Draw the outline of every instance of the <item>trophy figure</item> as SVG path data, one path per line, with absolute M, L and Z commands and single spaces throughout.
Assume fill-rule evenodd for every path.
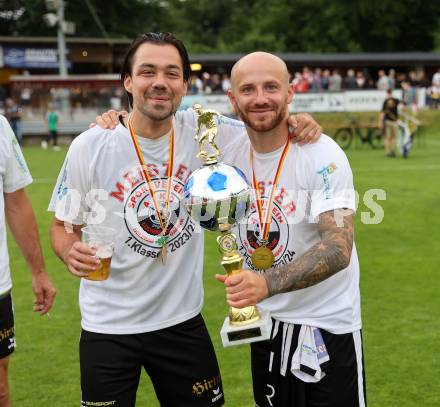
M 218 130 L 215 118 L 221 114 L 213 110 L 203 110 L 200 105 L 195 105 L 194 108 L 198 115 L 198 126 L 195 138 L 199 143 L 199 152 L 198 157 L 202 159 L 203 166 L 194 171 L 185 184 L 185 206 L 191 217 L 205 229 L 220 232 L 217 241 L 222 256 L 221 263 L 228 275 L 238 273 L 242 270 L 243 258 L 239 253 L 236 241 L 236 237 L 231 231 L 232 226 L 246 216 L 250 206 L 251 190 L 244 174 L 237 168 L 218 161 L 220 152 L 214 140 Z M 271 319 L 267 313 L 260 313 L 254 305 L 238 309 L 231 307 L 222 327 L 221 334 L 223 345 L 227 346 L 269 339 L 271 329 Z

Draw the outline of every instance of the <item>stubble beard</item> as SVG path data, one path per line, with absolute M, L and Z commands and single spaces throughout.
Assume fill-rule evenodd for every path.
M 273 118 L 268 122 L 259 122 L 256 120 L 251 120 L 248 115 L 243 112 L 237 105 L 235 108 L 237 114 L 244 123 L 248 127 L 257 132 L 265 132 L 270 131 L 277 127 L 284 119 L 284 113 L 282 110 L 278 110 Z
M 150 99 L 153 95 L 148 93 L 144 95 L 143 103 L 139 107 L 140 112 L 151 120 L 157 122 L 163 121 L 168 119 L 175 114 L 181 102 L 181 99 L 175 102 L 174 99 L 174 94 L 159 93 L 158 95 L 162 95 L 166 94 L 169 98 L 170 105 L 166 106 L 160 104 L 156 104 Z

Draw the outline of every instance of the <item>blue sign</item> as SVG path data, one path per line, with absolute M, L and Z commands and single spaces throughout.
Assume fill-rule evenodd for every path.
M 35 48 L 13 47 L 3 47 L 3 63 L 5 67 L 16 68 L 58 68 L 58 52 L 56 48 Z M 70 67 L 71 63 L 67 60 L 67 66 Z

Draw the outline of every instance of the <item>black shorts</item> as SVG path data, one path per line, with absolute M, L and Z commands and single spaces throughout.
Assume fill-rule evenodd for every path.
M 169 328 L 141 334 L 119 335 L 94 333 L 83 330 L 80 339 L 80 354 L 82 406 L 134 407 L 142 366 L 150 377 L 161 407 L 198 407 L 219 406 L 224 404 L 222 382 L 214 349 L 202 316 L 198 315 L 190 320 Z
M 16 344 L 15 338 L 14 321 L 12 302 L 11 293 L 0 295 L 0 358 L 3 358 L 9 355 L 14 351 Z
M 332 334 L 320 329 L 330 359 L 322 370 L 327 374 L 317 383 L 305 383 L 290 372 L 291 359 L 298 343 L 298 337 L 301 325 L 294 325 L 289 351 L 285 336 L 283 339 L 283 325 L 289 325 L 275 320 L 274 329 L 278 323 L 277 333 L 272 340 L 254 343 L 251 346 L 251 356 L 254 396 L 256 407 L 362 407 L 367 406 L 365 392 L 365 379 L 363 365 L 362 344 L 361 331 L 339 335 Z M 280 374 L 281 359 L 288 356 L 288 369 L 284 376 Z

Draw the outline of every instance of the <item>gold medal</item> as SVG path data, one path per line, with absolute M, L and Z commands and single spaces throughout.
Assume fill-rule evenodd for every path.
M 261 239 L 261 246 L 255 249 L 251 256 L 251 261 L 256 270 L 265 270 L 271 268 L 275 260 L 275 257 L 272 251 L 267 247 L 269 235 L 269 231 L 272 217 L 272 207 L 276 188 L 283 164 L 290 145 L 290 132 L 280 158 L 276 171 L 267 205 L 266 214 L 263 213 L 263 208 L 262 197 L 259 188 L 259 184 L 256 177 L 253 161 L 253 151 L 251 146 L 250 151 L 250 160 L 252 169 L 253 185 L 256 197 L 256 203 L 259 222 L 260 235 Z
M 254 251 L 251 256 L 251 260 L 254 267 L 258 270 L 265 270 L 271 268 L 274 262 L 275 258 L 273 253 L 270 249 L 265 246 L 261 246 L 254 250 Z

